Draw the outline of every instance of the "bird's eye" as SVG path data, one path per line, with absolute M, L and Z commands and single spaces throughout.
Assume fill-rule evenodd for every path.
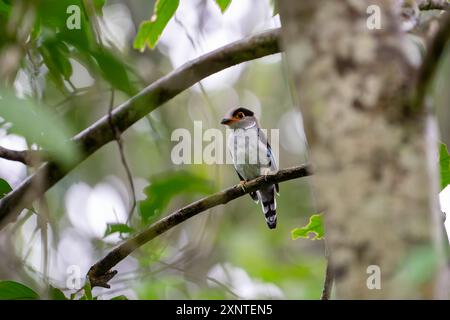
M 240 111 L 237 115 L 237 118 L 242 119 L 244 116 L 245 115 L 241 112 Z

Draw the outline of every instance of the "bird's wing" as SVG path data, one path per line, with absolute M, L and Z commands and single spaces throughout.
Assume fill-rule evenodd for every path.
M 258 129 L 258 137 L 260 141 L 260 142 L 266 149 L 266 154 L 269 160 L 269 164 L 271 171 L 277 171 L 277 165 L 273 154 L 272 149 L 264 133 L 261 129 Z
M 269 165 L 272 172 L 276 172 L 277 170 L 277 166 L 272 149 L 263 131 L 259 129 L 258 130 L 258 136 L 260 141 L 267 149 L 267 156 L 269 160 Z M 275 187 L 276 193 L 279 194 L 279 186 L 276 182 Z

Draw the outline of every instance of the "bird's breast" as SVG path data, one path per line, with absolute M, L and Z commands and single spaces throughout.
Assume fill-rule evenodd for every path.
M 253 179 L 261 175 L 261 166 L 260 162 L 261 156 L 266 156 L 267 150 L 262 150 L 261 144 L 257 134 L 257 130 L 236 130 L 230 134 L 228 145 L 231 153 L 234 165 L 239 174 L 247 180 Z

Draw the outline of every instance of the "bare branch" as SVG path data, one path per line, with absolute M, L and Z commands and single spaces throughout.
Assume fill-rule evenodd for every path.
M 331 296 L 332 288 L 334 280 L 334 275 L 329 256 L 327 256 L 326 267 L 325 276 L 322 294 L 321 296 L 321 300 L 329 300 Z
M 111 90 L 111 95 L 108 113 L 108 121 L 111 129 L 115 135 L 115 139 L 117 143 L 122 164 L 125 170 L 130 187 L 132 200 L 132 204 L 129 210 L 128 214 L 127 223 L 131 221 L 132 215 L 136 207 L 136 194 L 132 176 L 131 170 L 126 159 L 123 144 L 120 133 L 113 122 L 112 118 L 112 114 L 114 102 L 114 89 Z
M 143 231 L 132 237 L 110 252 L 106 256 L 91 267 L 88 273 L 88 276 L 92 287 L 96 286 L 109 288 L 108 281 L 118 272 L 110 270 L 138 248 L 148 242 L 177 225 L 194 216 L 216 206 L 227 203 L 246 194 L 257 190 L 263 185 L 295 179 L 311 175 L 312 171 L 309 165 L 303 165 L 301 166 L 280 170 L 274 175 L 263 176 L 245 183 L 243 186 L 239 184 L 199 200 L 184 207 L 159 220 Z
M 41 152 L 34 150 L 19 150 L 21 151 L 11 150 L 0 146 L 0 158 L 2 158 L 8 160 L 20 162 L 24 164 L 29 166 L 33 166 L 41 162 L 42 160 L 42 156 Z
M 201 80 L 219 71 L 243 62 L 280 52 L 278 42 L 280 29 L 274 29 L 232 43 L 199 57 L 175 70 L 150 85 L 136 95 L 114 109 L 111 118 L 115 124 L 120 134 L 150 112 Z M 82 161 L 109 142 L 116 138 L 109 125 L 107 114 L 95 123 L 74 137 L 73 141 L 84 151 L 78 162 L 63 168 L 52 161 L 42 166 L 31 176 L 24 180 L 19 186 L 0 201 L 0 228 L 10 221 L 15 219 L 23 209 L 67 174 Z M 34 181 L 43 181 L 43 186 L 38 190 L 33 190 Z

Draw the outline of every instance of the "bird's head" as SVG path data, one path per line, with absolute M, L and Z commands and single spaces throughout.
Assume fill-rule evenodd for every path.
M 220 123 L 228 126 L 233 129 L 243 129 L 251 127 L 257 123 L 257 121 L 252 111 L 243 107 L 240 107 L 233 109 L 225 115 Z

